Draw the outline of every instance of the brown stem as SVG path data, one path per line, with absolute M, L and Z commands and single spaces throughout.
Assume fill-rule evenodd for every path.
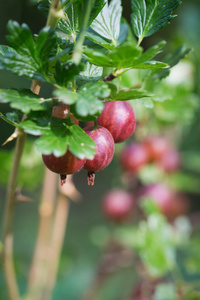
M 110 74 L 104 77 L 103 81 L 105 82 L 109 82 L 115 79 L 117 77 L 112 73 L 110 73 Z
M 20 299 L 20 295 L 17 284 L 16 276 L 14 268 L 13 255 L 13 220 L 15 204 L 16 204 L 15 197 L 16 184 L 19 170 L 20 160 L 23 152 L 26 136 L 25 132 L 21 132 L 17 139 L 15 149 L 12 167 L 8 184 L 7 191 L 6 201 L 4 214 L 3 231 L 3 240 L 4 244 L 3 253 L 3 260 L 4 270 L 9 296 L 11 300 L 16 300 Z
M 18 129 L 17 138 L 15 148 L 13 162 L 8 184 L 7 189 L 4 217 L 3 226 L 3 243 L 4 241 L 3 259 L 4 271 L 9 294 L 10 300 L 16 300 L 20 299 L 20 295 L 17 283 L 16 276 L 14 268 L 13 255 L 13 222 L 14 212 L 16 201 L 15 193 L 16 189 L 18 175 L 19 171 L 20 163 L 26 139 L 26 135 L 22 130 Z M 39 93 L 39 87 L 41 83 L 37 83 L 33 80 L 31 88 L 32 91 L 37 94 Z M 23 119 L 26 118 L 24 114 Z
M 45 286 L 43 295 L 42 300 L 50 300 L 51 298 L 51 294 L 55 284 L 58 268 L 60 255 L 61 253 L 63 242 L 65 234 L 66 226 L 68 218 L 70 203 L 69 199 L 64 195 L 60 192 L 58 199 L 53 227 L 52 235 L 50 245 L 52 255 L 50 264 L 49 265 L 48 274 Z
M 41 291 L 43 288 L 48 272 L 48 266 L 51 260 L 51 250 L 49 246 L 50 232 L 52 224 L 52 219 L 55 206 L 55 202 L 57 179 L 57 175 L 46 168 L 45 173 L 40 208 L 39 210 L 40 218 L 39 230 L 32 263 L 30 270 L 27 298 L 28 299 L 41 299 Z

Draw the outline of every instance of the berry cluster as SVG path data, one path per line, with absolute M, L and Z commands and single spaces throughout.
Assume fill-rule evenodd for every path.
M 69 150 L 61 157 L 56 157 L 52 154 L 48 155 L 43 155 L 43 160 L 46 166 L 53 172 L 60 174 L 61 178 L 61 186 L 65 183 L 67 174 L 73 174 L 77 172 L 82 168 L 88 171 L 88 185 L 94 185 L 95 172 L 102 170 L 109 165 L 113 158 L 114 152 L 114 143 L 119 143 L 124 141 L 132 135 L 135 129 L 136 123 L 135 115 L 131 106 L 129 103 L 122 101 L 116 101 L 114 102 L 108 102 L 104 104 L 104 109 L 101 114 L 97 119 L 97 124 L 93 126 L 89 126 L 83 129 L 92 139 L 96 145 L 96 153 L 93 160 L 79 159 L 72 154 Z M 52 117 L 55 117 L 64 119 L 68 117 L 73 122 L 78 125 L 79 123 L 69 111 L 69 106 L 63 104 L 53 107 Z
M 188 199 L 183 195 L 175 191 L 165 183 L 158 182 L 141 188 L 141 183 L 134 188 L 134 192 L 129 192 L 122 190 L 110 190 L 104 196 L 102 200 L 102 207 L 104 215 L 110 220 L 117 222 L 128 221 L 134 212 L 138 202 L 142 197 L 147 197 L 154 201 L 162 213 L 170 220 L 174 220 L 177 216 L 186 214 L 188 211 Z M 135 179 L 135 177 L 142 168 L 149 163 L 157 165 L 163 172 L 163 174 L 168 174 L 177 170 L 181 164 L 180 154 L 165 137 L 157 136 L 152 136 L 145 139 L 143 143 L 135 142 L 131 142 L 122 149 L 119 159 L 122 168 L 125 174 L 129 176 L 126 182 L 131 181 L 131 178 Z M 129 188 L 132 189 L 131 183 Z

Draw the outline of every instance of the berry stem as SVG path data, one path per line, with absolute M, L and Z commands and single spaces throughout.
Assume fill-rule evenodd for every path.
M 67 176 L 64 174 L 60 174 L 60 183 L 62 187 L 66 182 L 66 180 Z
M 88 176 L 87 177 L 88 181 L 88 185 L 91 186 L 95 185 L 94 184 L 95 176 L 95 172 L 88 172 Z

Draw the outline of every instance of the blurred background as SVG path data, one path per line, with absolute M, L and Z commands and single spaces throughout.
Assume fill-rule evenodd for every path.
M 124 300 L 179 299 L 200 299 L 199 289 L 200 285 L 199 255 L 200 237 L 198 230 L 200 223 L 200 117 L 200 38 L 200 2 L 196 0 L 184 0 L 176 12 L 178 16 L 172 20 L 170 24 L 156 34 L 144 40 L 142 45 L 145 49 L 164 39 L 168 42 L 163 51 L 170 54 L 183 45 L 193 50 L 176 66 L 172 69 L 170 76 L 162 81 L 146 86 L 157 96 L 146 100 L 130 101 L 136 114 L 137 126 L 134 135 L 125 143 L 116 145 L 116 152 L 113 161 L 104 171 L 97 173 L 94 187 L 87 186 L 86 172 L 82 170 L 72 178 L 79 193 L 72 197 L 68 222 L 59 267 L 57 281 L 53 294 L 53 299 L 87 300 L 92 299 L 107 300 Z M 31 198 L 31 202 L 19 203 L 16 208 L 14 224 L 14 257 L 19 286 L 22 293 L 26 290 L 27 276 L 33 253 L 37 234 L 39 218 L 38 209 L 41 197 L 44 169 L 41 156 L 36 150 L 32 139 L 28 138 L 22 160 L 18 184 L 24 195 Z M 37 33 L 45 24 L 45 19 L 38 11 L 34 1 L 15 0 L 1 2 L 0 19 L 0 44 L 6 44 L 6 25 L 9 19 L 28 24 L 33 32 Z M 104 197 L 114 189 L 119 189 L 131 195 L 134 203 L 134 211 L 125 221 L 125 226 L 119 216 L 117 220 L 102 205 Z M 122 158 L 124 151 L 133 143 L 139 147 L 151 148 L 153 143 L 170 148 L 170 158 L 152 156 L 141 161 L 141 166 L 127 167 Z M 12 161 L 15 140 L 0 148 L 0 220 L 2 221 L 7 182 Z M 9 72 L 0 70 L 0 88 L 19 87 L 30 88 L 31 81 L 16 76 Z M 134 73 L 126 73 L 122 78 L 123 87 L 136 86 L 141 75 Z M 13 127 L 0 120 L 1 132 L 0 145 L 13 133 Z M 1 264 L 0 266 L 0 299 L 8 299 Z M 176 208 L 172 209 L 173 204 L 167 204 L 171 209 L 162 206 L 161 202 L 167 202 L 166 198 L 169 193 L 170 197 L 178 199 Z M 130 1 L 123 0 L 123 16 L 130 21 Z M 44 97 L 51 97 L 51 87 L 43 84 L 40 95 Z M 148 297 L 140 296 L 145 282 L 149 284 Z M 180 282 L 186 282 L 185 298 L 182 291 L 177 288 Z M 7 104 L 0 104 L 2 114 L 11 111 Z M 150 197 L 159 207 L 159 211 L 148 201 Z M 141 207 L 138 199 L 143 197 L 147 200 Z M 158 231 L 158 227 L 164 230 L 166 239 L 162 240 L 163 232 Z M 157 216 L 153 221 L 150 217 L 152 212 Z M 167 250 L 165 254 L 159 252 L 159 248 Z M 176 263 L 175 272 L 172 266 Z M 147 252 L 152 246 L 151 253 Z M 148 220 L 142 224 L 143 219 Z M 143 237 L 142 243 L 139 237 Z M 167 294 L 168 298 L 162 297 Z

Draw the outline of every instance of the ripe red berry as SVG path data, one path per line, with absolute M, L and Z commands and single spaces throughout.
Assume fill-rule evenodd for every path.
M 129 193 L 123 190 L 117 189 L 109 191 L 103 198 L 102 207 L 102 209 L 104 214 L 108 219 L 112 221 L 119 222 L 126 221 L 130 216 L 132 212 L 135 202 L 133 196 Z
M 166 185 L 161 183 L 157 183 L 149 186 L 145 188 L 142 192 L 142 196 L 147 196 L 151 198 L 158 206 L 163 214 L 169 219 L 172 220 L 176 218 L 178 216 L 186 214 L 189 208 L 188 203 L 186 197 L 182 195 L 177 193 L 169 187 Z
M 167 152 L 170 150 L 171 146 L 169 142 L 167 141 L 165 137 L 156 136 L 152 136 L 147 138 L 144 143 L 146 147 L 150 157 L 153 160 L 157 160 Z
M 179 168 L 181 164 L 181 160 L 180 155 L 178 151 L 174 149 L 172 149 L 166 152 L 161 156 L 157 162 L 157 163 L 161 169 L 163 169 L 165 172 L 170 173 L 175 171 Z
M 88 171 L 88 184 L 93 186 L 94 182 L 95 172 L 98 171 L 102 170 L 109 165 L 112 160 L 114 153 L 114 141 L 112 136 L 108 130 L 106 128 L 98 126 L 97 128 L 96 129 L 92 126 L 84 128 L 84 131 L 92 138 L 96 145 L 96 153 L 93 159 L 91 160 L 86 160 L 86 162 L 84 166 L 84 169 Z
M 66 119 L 69 113 L 69 105 L 62 103 L 56 106 L 53 106 L 52 112 L 52 116 L 55 117 L 63 119 Z M 70 120 L 75 121 L 73 122 L 77 125 L 79 125 L 79 122 L 77 118 L 76 120 L 72 113 L 70 113 Z
M 134 112 L 131 105 L 127 102 L 123 101 L 115 101 L 113 102 L 108 102 L 104 104 L 104 109 L 101 114 L 97 119 L 97 123 L 101 126 L 102 126 L 108 129 L 112 135 L 115 143 L 119 143 L 124 141 L 130 137 L 133 133 L 135 129 L 136 125 L 136 121 Z
M 87 159 L 80 159 L 76 157 L 68 150 L 63 156 L 57 157 L 52 154 L 48 155 L 42 155 L 43 161 L 47 168 L 53 172 L 60 174 L 61 180 L 61 185 L 63 185 L 66 181 L 66 175 L 69 174 L 73 174 L 79 171 L 83 166 L 86 160 Z
M 120 161 L 122 168 L 126 171 L 131 173 L 135 173 L 139 171 L 144 165 L 148 163 L 149 159 L 149 157 L 148 152 L 146 148 L 143 144 L 135 143 L 130 143 L 132 144 L 128 144 L 122 151 L 120 157 Z

